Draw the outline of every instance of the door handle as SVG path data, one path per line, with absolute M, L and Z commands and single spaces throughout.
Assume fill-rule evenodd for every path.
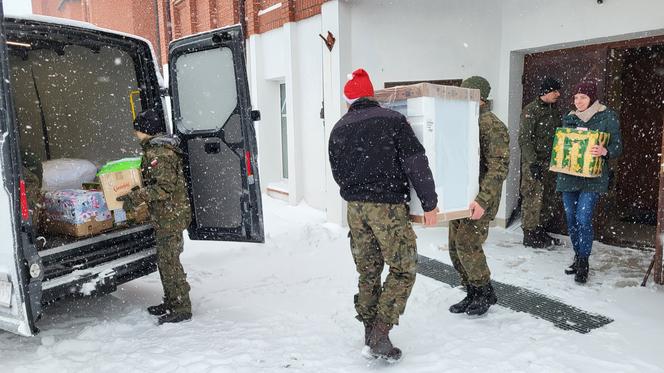
M 221 147 L 219 142 L 214 142 L 212 143 L 205 143 L 204 149 L 207 154 L 217 154 L 221 151 L 220 150 Z

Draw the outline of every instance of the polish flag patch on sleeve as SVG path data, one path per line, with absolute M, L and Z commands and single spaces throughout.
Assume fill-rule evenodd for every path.
M 157 158 L 154 158 L 150 163 L 151 167 L 154 168 L 158 165 L 158 161 Z

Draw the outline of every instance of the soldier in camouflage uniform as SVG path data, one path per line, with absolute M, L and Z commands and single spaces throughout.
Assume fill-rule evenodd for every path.
M 452 262 L 467 290 L 467 296 L 460 302 L 451 306 L 449 310 L 453 313 L 465 313 L 471 315 L 480 315 L 486 313 L 489 307 L 498 301 L 490 281 L 490 273 L 482 247 L 488 235 L 489 225 L 496 215 L 500 201 L 503 183 L 506 178 L 509 167 L 509 138 L 506 126 L 492 113 L 487 109 L 487 101 L 490 90 L 490 84 L 483 78 L 476 75 L 463 81 L 461 87 L 479 89 L 481 98 L 479 123 L 480 133 L 480 192 L 470 206 L 472 217 L 450 222 L 449 231 L 449 251 Z
M 148 312 L 159 317 L 158 324 L 184 321 L 191 318 L 191 304 L 189 296 L 190 287 L 179 257 L 183 250 L 183 230 L 187 228 L 191 221 L 191 211 L 182 166 L 182 153 L 178 146 L 179 138 L 161 133 L 164 127 L 161 119 L 154 111 L 150 110 L 140 114 L 133 125 L 143 148 L 142 165 L 142 173 L 145 187 L 134 190 L 127 195 L 117 199 L 124 201 L 124 209 L 130 210 L 142 203 L 147 203 L 155 230 L 157 254 L 157 262 L 164 291 L 164 302 L 160 305 L 148 307 Z
M 437 217 L 437 198 L 433 179 L 423 147 L 404 116 L 394 111 L 380 107 L 372 98 L 374 91 L 366 71 L 358 68 L 344 88 L 344 94 L 350 105 L 348 112 L 335 124 L 329 139 L 329 157 L 333 176 L 340 187 L 341 196 L 348 202 L 347 218 L 350 229 L 351 252 L 359 275 L 358 287 L 359 291 L 354 298 L 357 317 L 365 326 L 365 342 L 372 357 L 398 360 L 402 352 L 393 346 L 389 338 L 389 330 L 398 323 L 415 281 L 417 262 L 416 237 L 409 220 L 408 202 L 410 197 L 409 182 L 413 185 L 421 201 L 426 225 L 435 225 Z M 381 286 L 381 274 L 386 263 L 389 267 L 389 274 Z
M 559 90 L 561 86 L 560 82 L 549 77 L 544 79 L 540 87 L 538 98 L 523 109 L 519 131 L 519 144 L 521 152 L 521 197 L 522 227 L 524 235 L 523 244 L 528 247 L 541 248 L 560 244 L 560 241 L 548 235 L 545 229 L 554 214 L 552 199 L 556 197 L 555 186 L 556 174 L 548 170 L 556 127 L 562 127 L 561 116 L 556 103 L 560 95 Z

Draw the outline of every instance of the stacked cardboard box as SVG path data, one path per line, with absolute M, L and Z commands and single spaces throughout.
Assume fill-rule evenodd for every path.
M 102 193 L 98 191 L 94 191 L 73 189 L 67 189 L 44 193 L 43 201 L 45 218 L 44 227 L 47 232 L 67 235 L 79 237 L 97 234 L 113 227 L 113 222 L 111 214 L 107 207 Z

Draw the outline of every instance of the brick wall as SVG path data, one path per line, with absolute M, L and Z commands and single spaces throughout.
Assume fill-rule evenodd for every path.
M 327 0 L 247 0 L 247 35 L 263 33 L 280 27 L 287 22 L 293 22 L 302 20 L 321 13 L 321 5 Z M 281 4 L 278 8 L 266 12 L 270 7 Z
M 319 14 L 322 5 L 326 0 L 174 0 L 172 4 L 172 11 L 175 28 L 174 38 L 178 38 L 195 33 L 224 26 L 240 23 L 239 15 L 241 2 L 244 1 L 246 9 L 245 13 L 248 35 L 266 32 L 281 27 L 284 23 L 298 21 Z M 265 10 L 278 5 L 279 7 L 271 11 Z
M 33 13 L 77 20 L 82 21 L 86 21 L 83 9 L 84 2 L 80 0 L 73 1 L 69 0 L 32 0 Z
M 246 36 L 263 33 L 281 27 L 285 23 L 298 21 L 321 13 L 321 4 L 328 0 L 157 0 L 155 9 L 155 0 L 32 0 L 33 13 L 90 22 L 99 26 L 141 36 L 151 41 L 163 65 L 167 59 L 168 44 L 171 40 L 197 33 L 229 25 L 240 23 L 241 3 L 245 4 Z M 271 12 L 265 9 L 281 4 Z
M 119 31 L 140 36 L 150 41 L 159 55 L 159 42 L 160 40 L 157 35 L 157 20 L 154 0 L 145 0 L 139 1 L 129 0 L 32 0 L 33 13 L 63 18 L 79 20 L 89 22 L 100 27 Z
M 158 32 L 160 44 L 153 44 L 156 53 L 160 54 L 160 63 L 162 64 L 166 63 L 168 56 L 168 45 L 173 38 L 173 32 L 174 26 L 172 20 L 172 11 L 170 7 L 169 0 L 160 0 L 158 3 L 158 8 L 159 28 Z
M 321 13 L 321 5 L 327 0 L 300 0 L 295 2 L 295 6 L 294 10 L 295 14 L 295 21 L 299 21 L 319 14 Z

